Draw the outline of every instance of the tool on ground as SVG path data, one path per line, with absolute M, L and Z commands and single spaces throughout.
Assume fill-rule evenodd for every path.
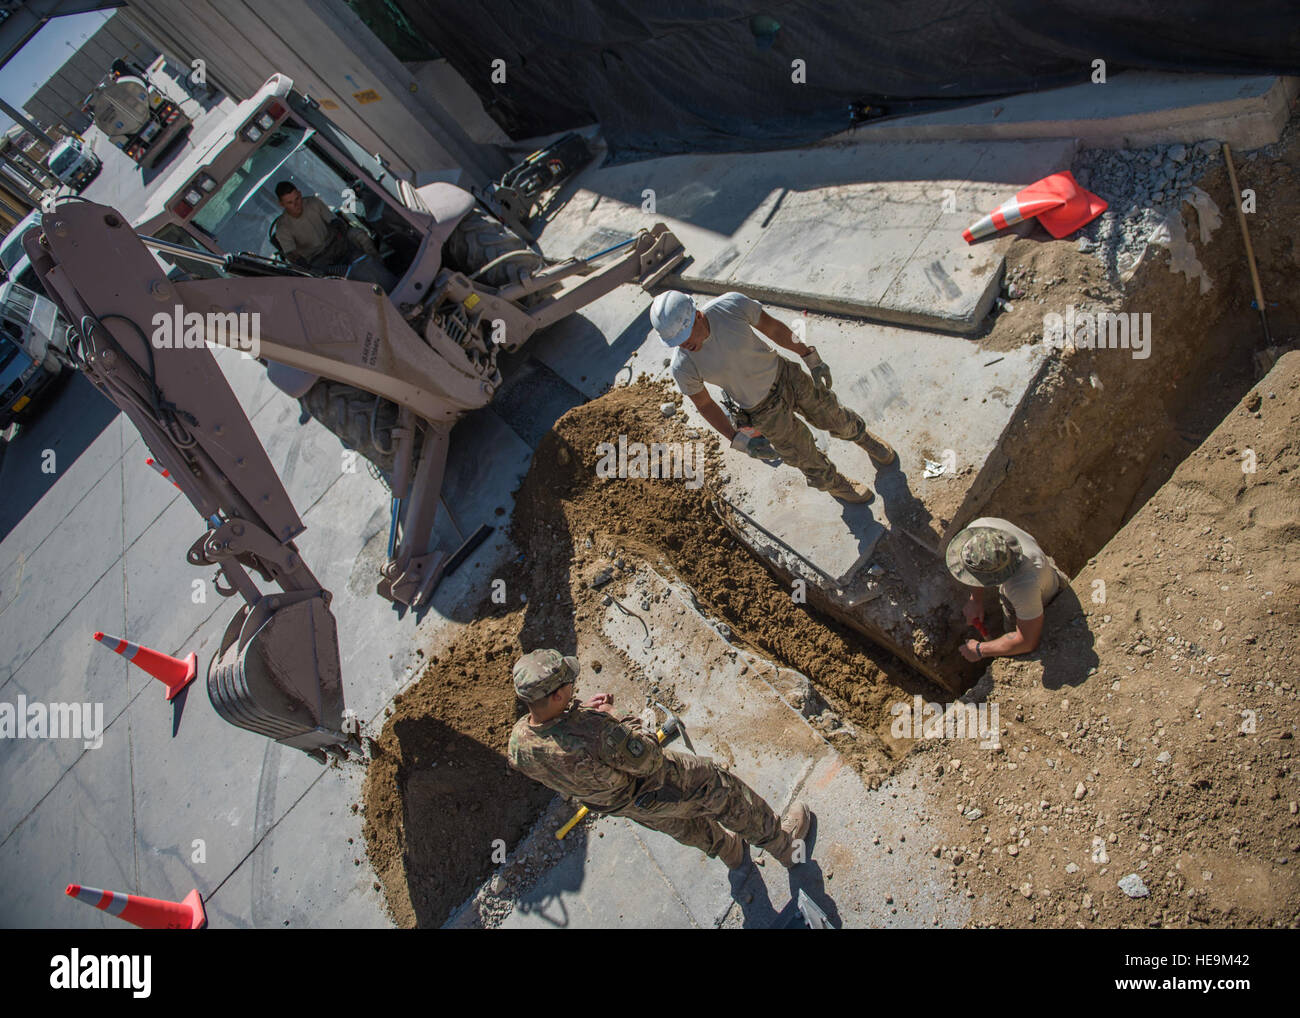
M 131 894 L 69 884 L 64 891 L 66 895 L 110 914 L 143 929 L 202 929 L 206 924 L 206 916 L 201 896 L 195 888 L 180 902 L 157 899 Z
M 1232 189 L 1232 199 L 1236 207 L 1255 296 L 1255 302 L 1258 309 L 1266 340 L 1271 346 L 1271 338 L 1268 325 L 1261 285 L 1246 218 L 1242 203 L 1241 195 L 1229 144 L 1224 141 L 1223 151 Z
M 1108 204 L 1105 200 L 1081 187 L 1069 170 L 1047 176 L 1023 189 L 1013 198 L 962 232 L 967 244 L 1035 216 L 1054 238 L 1061 239 L 1079 229 L 1106 211 Z
M 172 700 L 197 676 L 197 655 L 192 652 L 183 660 L 131 642 L 119 637 L 108 636 L 98 630 L 93 634 L 93 638 L 127 659 L 153 677 L 164 683 L 167 688 L 165 699 Z
M 445 500 L 440 495 L 440 503 L 461 544 L 449 557 L 443 571 L 444 578 L 455 572 L 459 567 L 493 532 L 495 528 L 487 524 L 481 524 L 467 539 Z
M 684 725 L 680 718 L 664 705 L 656 701 L 654 705 L 664 712 L 665 719 L 656 731 L 656 738 L 660 746 L 666 745 L 675 738 L 680 736 L 689 750 L 694 754 L 695 750 Z M 556 832 L 556 839 L 561 840 L 579 823 L 589 815 L 590 809 L 584 805 Z
M 807 894 L 804 889 L 800 888 L 797 897 L 797 907 L 807 927 L 811 929 L 834 929 L 827 915 Z

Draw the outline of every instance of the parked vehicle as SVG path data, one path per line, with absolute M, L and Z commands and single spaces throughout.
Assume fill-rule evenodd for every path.
M 87 144 L 77 137 L 69 136 L 61 141 L 51 152 L 47 161 L 48 168 L 58 179 L 80 193 L 99 172 L 102 163 Z
M 26 420 L 70 365 L 67 342 L 68 328 L 53 302 L 16 283 L 6 282 L 0 285 L 0 430 L 8 428 L 13 422 Z
M 0 266 L 3 270 L 2 279 L 12 281 L 39 294 L 43 294 L 43 288 L 35 272 L 32 268 L 21 241 L 23 234 L 33 226 L 39 226 L 40 210 L 33 210 L 18 223 L 0 242 Z
M 141 167 L 152 168 L 179 135 L 189 127 L 190 119 L 177 104 L 166 98 L 151 82 L 140 76 L 122 72 L 130 69 L 117 60 L 113 69 L 86 99 L 83 110 L 91 115 L 96 126 Z

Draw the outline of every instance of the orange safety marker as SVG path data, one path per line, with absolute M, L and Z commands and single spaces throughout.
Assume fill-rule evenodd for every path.
M 92 635 L 95 640 L 104 644 L 136 665 L 167 686 L 166 699 L 170 701 L 195 679 L 197 672 L 197 655 L 192 652 L 184 659 L 179 659 L 114 636 L 108 636 L 98 631 Z
M 179 486 L 172 478 L 169 471 L 163 467 L 152 458 L 147 458 L 146 463 L 162 476 L 168 480 L 179 490 Z
M 1029 218 L 1036 217 L 1054 238 L 1061 239 L 1076 231 L 1106 211 L 1108 204 L 1105 200 L 1081 187 L 1069 170 L 1047 176 L 1023 189 L 1011 200 L 963 231 L 963 237 L 969 243 Z
M 144 929 L 202 929 L 206 924 L 206 915 L 199 892 L 195 888 L 180 902 L 176 902 L 70 884 L 64 890 L 67 895 Z

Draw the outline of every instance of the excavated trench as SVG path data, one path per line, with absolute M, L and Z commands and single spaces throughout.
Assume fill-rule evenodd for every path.
M 596 478 L 596 445 L 620 434 L 648 443 L 685 440 L 685 424 L 661 415 L 662 384 L 640 380 L 566 413 L 540 443 L 518 494 L 511 534 L 520 557 L 500 573 L 508 590 L 528 591 L 526 604 L 500 605 L 485 597 L 471 622 L 428 653 L 428 664 L 418 683 L 398 697 L 372 752 L 365 791 L 367 845 L 395 920 L 402 926 L 440 926 L 495 867 L 494 844 L 515 845 L 553 796 L 507 768 L 503 752 L 518 711 L 510 686 L 510 665 L 523 651 L 550 644 L 572 652 L 601 609 L 603 594 L 590 583 L 607 569 L 617 578 L 643 563 L 691 588 L 703 613 L 729 626 L 733 640 L 807 676 L 819 694 L 872 743 L 844 755 L 877 780 L 910 749 L 870 736 L 888 729 L 888 704 L 916 693 L 936 697 L 934 684 L 812 597 L 807 605 L 794 602 L 785 576 L 753 557 L 715 513 L 711 488 L 631 478 L 612 485 Z M 1225 212 L 1224 224 L 1197 252 L 1213 287 L 1203 295 L 1198 282 L 1170 272 L 1164 252 L 1149 256 L 1109 305 L 1080 294 L 1075 303 L 1152 316 L 1152 355 L 1140 360 L 1121 350 L 1058 351 L 1032 386 L 993 457 L 994 478 L 976 515 L 1007 516 L 1032 533 L 1065 571 L 1073 576 L 1160 486 L 1253 384 L 1264 344 L 1223 170 L 1200 183 Z M 1284 224 L 1297 221 L 1296 166 L 1292 147 L 1250 169 L 1257 186 L 1270 187 L 1270 214 L 1251 223 L 1266 294 L 1279 302 L 1269 310 L 1274 341 L 1300 332 L 1300 305 L 1285 285 L 1298 257 Z M 1096 266 L 1071 246 L 1021 239 L 1008 254 L 1008 265 L 1034 266 L 1044 278 L 1095 278 Z M 1026 321 L 1001 316 L 979 342 L 1003 350 Z M 954 658 L 953 684 L 966 689 L 979 677 Z

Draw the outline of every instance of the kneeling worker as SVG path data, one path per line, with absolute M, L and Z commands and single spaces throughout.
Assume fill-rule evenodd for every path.
M 738 450 L 769 462 L 778 456 L 803 472 L 809 485 L 847 503 L 869 503 L 875 496 L 870 487 L 844 477 L 815 443 L 813 435 L 796 413 L 814 426 L 863 447 L 879 470 L 896 462 L 895 449 L 868 431 L 862 417 L 842 405 L 831 390 L 831 373 L 814 348 L 795 341 L 791 329 L 765 312 L 759 303 L 737 292 L 726 293 L 697 309 L 689 294 L 667 290 L 652 301 L 651 322 L 665 344 L 676 349 L 670 369 L 681 392 L 693 400 L 703 417 Z M 719 386 L 737 409 L 738 428 L 707 393 L 705 382 Z M 754 330 L 803 359 L 809 373 L 775 352 Z
M 804 843 L 813 816 L 802 802 L 796 802 L 782 819 L 747 785 L 709 759 L 662 749 L 654 733 L 646 731 L 635 717 L 616 718 L 611 694 L 599 694 L 581 704 L 573 694 L 580 663 L 556 650 L 542 648 L 518 660 L 512 672 L 516 694 L 530 712 L 518 720 L 509 738 L 508 757 L 513 768 L 563 795 L 578 800 L 592 812 L 626 817 L 722 860 L 733 870 L 743 866 L 746 841 L 765 850 L 788 868 L 804 861 Z
M 994 640 L 967 640 L 959 649 L 962 656 L 971 661 L 998 656 L 1012 656 L 1032 652 L 1038 647 L 1043 632 L 1045 607 L 1068 581 L 1031 535 L 1006 520 L 995 518 L 980 518 L 954 536 L 946 550 L 946 564 L 951 574 L 962 584 L 974 587 L 963 607 L 963 613 L 968 624 L 982 628 L 987 587 L 998 588 L 1007 621 L 1014 617 L 1015 629 Z

